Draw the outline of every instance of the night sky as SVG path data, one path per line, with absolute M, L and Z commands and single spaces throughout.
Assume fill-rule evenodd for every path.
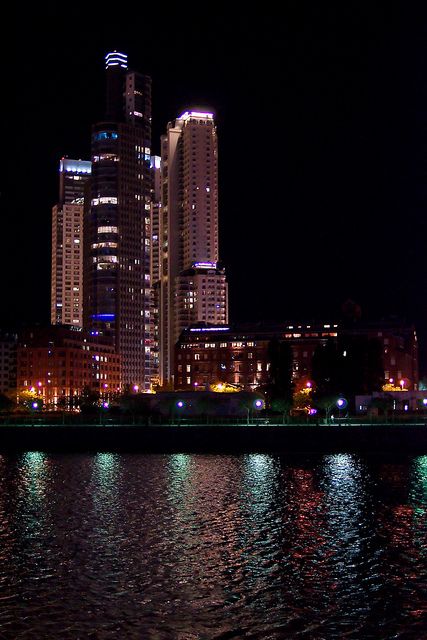
M 140 15 L 118 16 L 99 5 L 99 14 L 74 4 L 58 9 L 39 8 L 2 22 L 8 45 L 3 50 L 1 214 L 3 229 L 3 326 L 29 322 L 49 322 L 51 208 L 57 198 L 59 157 L 90 159 L 90 125 L 104 114 L 104 54 L 116 48 L 127 53 L 130 67 L 153 76 L 153 151 L 159 153 L 159 138 L 167 124 L 189 106 L 210 106 L 217 114 L 220 178 L 220 253 L 228 274 L 231 321 L 245 321 L 337 318 L 342 303 L 350 298 L 360 304 L 364 319 L 396 315 L 416 323 L 424 353 L 427 339 L 426 278 L 427 208 L 427 14 L 414 12 L 403 3 L 331 3 L 283 2 L 280 9 L 246 9 L 237 16 L 212 3 L 210 13 L 190 4 L 148 15 L 142 2 Z

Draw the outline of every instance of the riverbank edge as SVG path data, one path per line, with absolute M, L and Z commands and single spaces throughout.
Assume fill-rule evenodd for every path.
M 427 454 L 427 424 L 398 425 L 394 424 L 355 425 L 202 425 L 50 425 L 0 425 L 0 452 L 29 450 L 74 452 L 89 451 L 114 451 L 152 453 L 337 453 L 410 453 Z

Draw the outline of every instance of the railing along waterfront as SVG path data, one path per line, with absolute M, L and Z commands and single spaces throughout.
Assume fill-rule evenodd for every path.
M 356 416 L 336 419 L 327 421 L 325 418 L 319 417 L 272 416 L 267 415 L 259 417 L 245 416 L 202 415 L 194 416 L 170 416 L 130 414 L 122 415 L 111 415 L 100 412 L 96 414 L 77 414 L 65 413 L 61 414 L 45 412 L 37 414 L 26 415 L 18 414 L 0 414 L 0 426 L 56 426 L 115 426 L 185 426 L 222 425 L 284 427 L 288 426 L 315 427 L 335 426 L 340 427 L 388 425 L 427 426 L 427 416 L 390 416 L 386 417 Z

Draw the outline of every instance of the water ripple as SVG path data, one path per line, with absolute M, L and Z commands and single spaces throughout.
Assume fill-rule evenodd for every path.
M 189 455 L 124 455 L 120 454 L 64 455 L 30 452 L 20 456 L 0 456 L 0 639 L 140 638 L 194 640 L 313 638 L 422 638 L 427 636 L 427 456 L 399 461 L 371 460 L 352 455 L 282 458 L 271 455 L 217 456 Z

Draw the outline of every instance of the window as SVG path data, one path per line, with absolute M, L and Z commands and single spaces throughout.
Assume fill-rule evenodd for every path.
M 94 135 L 94 139 L 97 141 L 109 139 L 117 139 L 119 135 L 115 132 L 103 131 Z

